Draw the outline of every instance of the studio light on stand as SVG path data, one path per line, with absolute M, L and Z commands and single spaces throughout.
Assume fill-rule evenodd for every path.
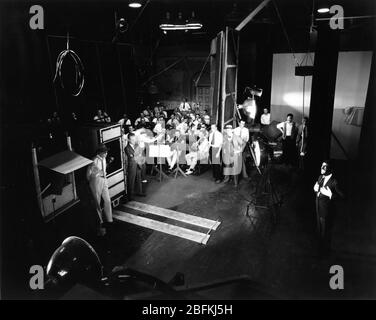
M 112 43 L 116 43 L 119 39 L 120 35 L 125 33 L 128 29 L 128 24 L 124 18 L 118 18 L 117 12 L 114 13 L 115 21 L 115 34 L 112 40 Z
M 243 103 L 242 107 L 244 112 L 246 115 L 249 121 L 247 121 L 248 123 L 253 122 L 256 116 L 257 110 L 257 105 L 255 99 L 252 97 L 248 97 Z
M 244 93 L 247 97 L 243 103 L 243 104 L 239 106 L 239 109 L 243 109 L 243 111 L 245 114 L 247 118 L 247 123 L 253 124 L 257 113 L 257 105 L 256 101 L 255 96 L 260 97 L 262 96 L 263 89 L 258 88 L 254 86 L 255 87 L 246 87 L 244 91 Z

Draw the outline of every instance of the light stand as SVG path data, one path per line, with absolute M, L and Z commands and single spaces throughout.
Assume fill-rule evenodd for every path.
M 265 209 L 269 211 L 271 210 L 271 222 L 274 227 L 277 223 L 279 209 L 282 204 L 282 200 L 281 198 L 275 189 L 274 184 L 272 180 L 272 172 L 273 168 L 272 164 L 268 162 L 266 169 L 262 170 L 262 174 L 260 179 L 257 184 L 256 190 L 252 195 L 254 198 L 247 206 L 246 212 L 245 216 L 249 218 L 253 226 L 255 226 L 258 219 L 258 217 L 250 214 L 251 208 L 258 209 Z

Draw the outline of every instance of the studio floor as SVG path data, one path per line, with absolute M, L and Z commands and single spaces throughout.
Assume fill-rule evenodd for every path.
M 267 297 L 279 299 L 320 299 L 376 298 L 376 258 L 375 219 L 370 202 L 365 202 L 363 193 L 355 192 L 362 183 L 362 177 L 341 179 L 348 198 L 339 202 L 333 235 L 331 256 L 320 258 L 318 252 L 315 224 L 314 199 L 311 185 L 307 183 L 303 174 L 282 165 L 276 165 L 272 173 L 272 180 L 276 190 L 282 199 L 282 205 L 278 214 L 277 224 L 273 225 L 270 213 L 262 208 L 253 214 L 258 218 L 252 222 L 245 214 L 259 175 L 254 171 L 250 178 L 241 180 L 237 188 L 231 183 L 215 184 L 210 169 L 199 176 L 168 178 L 160 182 L 154 177 L 148 177 L 146 188 L 147 197 L 137 197 L 136 201 L 214 220 L 221 220 L 221 225 L 216 231 L 212 231 L 208 243 L 204 245 L 171 235 L 119 221 L 115 221 L 111 237 L 106 240 L 95 236 L 91 230 L 93 214 L 84 201 L 71 213 L 59 216 L 54 222 L 43 226 L 43 236 L 34 255 L 14 252 L 14 264 L 22 267 L 21 260 L 28 266 L 32 263 L 42 263 L 46 265 L 51 254 L 67 236 L 75 235 L 83 237 L 96 249 L 107 272 L 120 265 L 144 272 L 167 282 L 171 280 L 177 272 L 184 273 L 186 287 L 194 287 L 246 276 L 262 289 Z M 241 299 L 266 297 L 258 294 L 246 296 L 232 290 L 212 290 L 201 294 L 198 298 Z M 332 265 L 341 265 L 344 270 L 344 290 L 331 290 L 329 286 L 330 275 L 329 270 Z M 14 281 L 24 282 L 28 280 L 18 278 Z
M 339 211 L 333 233 L 333 252 L 329 257 L 320 258 L 317 253 L 314 205 L 311 188 L 304 183 L 304 176 L 281 165 L 275 167 L 272 177 L 276 190 L 283 200 L 276 225 L 272 224 L 270 212 L 261 209 L 253 214 L 258 217 L 253 222 L 244 214 L 258 179 L 256 171 L 248 180 L 242 180 L 237 188 L 232 183 L 216 185 L 212 178 L 210 170 L 199 176 L 170 178 L 160 182 L 151 178 L 147 186 L 147 197 L 135 199 L 149 204 L 211 219 L 221 221 L 221 226 L 213 232 L 207 244 L 203 245 L 184 239 L 120 222 L 116 222 L 116 233 L 122 233 L 123 228 L 131 228 L 133 233 L 138 233 L 137 245 L 121 263 L 131 268 L 150 274 L 167 282 L 178 272 L 184 273 L 187 287 L 211 283 L 246 275 L 275 298 L 364 298 L 376 295 L 376 267 L 375 242 L 370 241 L 374 234 L 363 215 L 358 213 L 358 218 L 354 218 L 355 201 L 339 203 L 337 212 Z M 345 273 L 345 290 L 331 290 L 329 286 L 329 268 L 335 264 L 343 266 Z M 121 261 L 121 250 L 128 245 L 121 236 L 112 245 Z M 211 292 L 211 297 L 224 298 L 233 298 L 229 292 L 224 295 Z M 112 256 L 110 265 L 116 262 Z

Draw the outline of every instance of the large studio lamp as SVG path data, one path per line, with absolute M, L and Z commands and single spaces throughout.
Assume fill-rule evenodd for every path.
M 48 281 L 55 287 L 66 288 L 74 285 L 79 282 L 89 284 L 99 283 L 103 275 L 103 267 L 97 254 L 93 247 L 88 242 L 81 238 L 74 236 L 72 236 L 65 239 L 59 247 L 55 250 L 48 263 L 46 272 L 47 270 Z
M 243 103 L 241 108 L 242 108 L 247 117 L 253 120 L 256 117 L 257 107 L 255 99 L 252 97 L 248 97 Z
M 244 93 L 247 97 L 243 103 L 243 104 L 239 106 L 239 109 L 243 109 L 244 112 L 247 117 L 248 123 L 252 123 L 254 120 L 256 116 L 257 110 L 257 106 L 255 98 L 255 96 L 261 97 L 262 95 L 263 90 L 254 86 L 252 87 L 246 87 L 244 91 Z

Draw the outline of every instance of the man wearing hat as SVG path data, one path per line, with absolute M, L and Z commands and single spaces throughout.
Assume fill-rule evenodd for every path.
M 111 203 L 106 175 L 107 164 L 106 159 L 108 153 L 108 149 L 104 144 L 100 144 L 97 149 L 95 158 L 93 159 L 93 163 L 88 167 L 87 172 L 87 179 L 95 202 L 96 210 L 97 211 L 101 226 L 99 231 L 99 235 L 105 235 L 106 231 L 104 223 L 113 223 L 112 214 L 112 210 Z M 102 198 L 104 203 L 104 209 L 102 213 L 100 204 Z M 109 163 L 112 162 L 113 158 L 109 158 Z

